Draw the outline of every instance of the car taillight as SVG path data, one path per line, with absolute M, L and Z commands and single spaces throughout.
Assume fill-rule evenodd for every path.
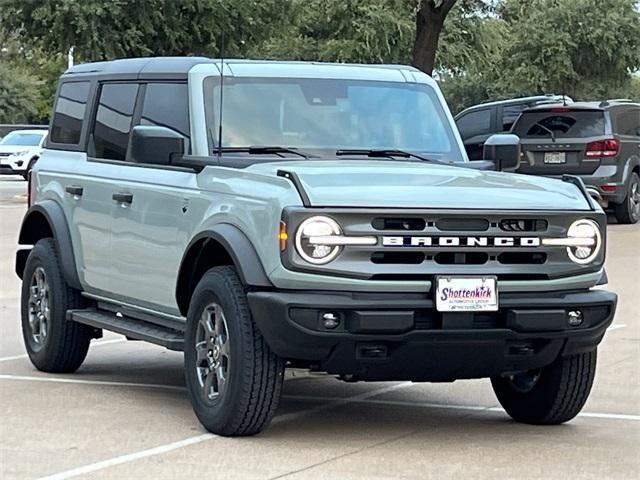
M 616 139 L 609 139 L 605 140 L 597 141 L 587 144 L 585 155 L 587 157 L 612 157 L 617 155 L 619 150 L 619 141 Z

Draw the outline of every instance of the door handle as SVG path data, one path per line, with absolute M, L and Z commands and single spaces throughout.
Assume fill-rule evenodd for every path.
M 83 194 L 83 187 L 75 185 L 70 185 L 65 188 L 65 191 L 70 194 L 74 196 L 82 196 Z
M 112 199 L 118 202 L 126 204 L 131 204 L 133 199 L 133 194 L 127 193 L 115 193 L 112 195 Z

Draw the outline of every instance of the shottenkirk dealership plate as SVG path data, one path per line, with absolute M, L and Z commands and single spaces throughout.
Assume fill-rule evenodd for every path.
M 562 164 L 566 163 L 566 152 L 544 152 L 544 163 L 549 164 Z
M 436 307 L 438 311 L 443 312 L 491 311 L 498 311 L 498 305 L 497 282 L 495 276 L 461 277 L 453 277 L 438 277 L 436 280 Z

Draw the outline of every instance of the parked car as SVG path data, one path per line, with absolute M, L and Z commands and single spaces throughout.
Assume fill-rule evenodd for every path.
M 518 171 L 525 174 L 556 176 L 567 174 L 578 175 L 595 195 L 602 199 L 602 204 L 613 208 L 618 221 L 622 223 L 637 223 L 640 219 L 640 104 L 627 100 L 611 100 L 603 102 L 577 102 L 567 106 L 560 104 L 540 106 L 525 110 L 513 126 L 512 132 L 520 137 L 523 155 Z
M 206 429 L 221 435 L 251 435 L 266 427 L 278 404 L 285 365 L 327 372 L 344 379 L 435 381 L 489 377 L 499 401 L 515 420 L 535 424 L 559 424 L 576 416 L 587 400 L 595 374 L 597 347 L 615 314 L 616 294 L 592 287 L 606 283 L 604 268 L 606 217 L 577 178 L 560 180 L 477 169 L 487 162 L 468 162 L 452 116 L 434 79 L 412 67 L 257 61 L 221 61 L 192 57 L 121 60 L 74 66 L 60 78 L 47 146 L 30 177 L 30 204 L 19 235 L 16 270 L 22 281 L 22 328 L 26 350 L 35 367 L 46 372 L 73 372 L 81 366 L 92 340 L 105 329 L 184 352 L 186 384 L 195 413 Z M 513 170 L 521 156 L 516 136 L 509 134 L 488 138 L 485 155 L 498 169 Z
M 0 140 L 0 174 L 17 175 L 21 175 L 26 179 L 29 171 L 32 169 L 42 152 L 44 143 L 47 136 L 47 130 L 13 130 Z
M 464 110 L 455 116 L 455 120 L 470 160 L 482 160 L 484 142 L 492 135 L 501 132 L 508 132 L 517 118 L 524 109 L 540 104 L 561 102 L 572 103 L 571 97 L 550 94 L 509 99 L 475 105 Z

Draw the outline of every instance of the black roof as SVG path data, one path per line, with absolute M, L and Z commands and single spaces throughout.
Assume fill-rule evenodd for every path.
M 74 77 L 91 77 L 96 76 L 113 78 L 144 79 L 160 78 L 185 79 L 189 70 L 196 65 L 206 63 L 215 63 L 215 60 L 204 57 L 145 57 L 143 58 L 135 58 L 79 64 L 70 68 L 63 74 L 63 78 Z

